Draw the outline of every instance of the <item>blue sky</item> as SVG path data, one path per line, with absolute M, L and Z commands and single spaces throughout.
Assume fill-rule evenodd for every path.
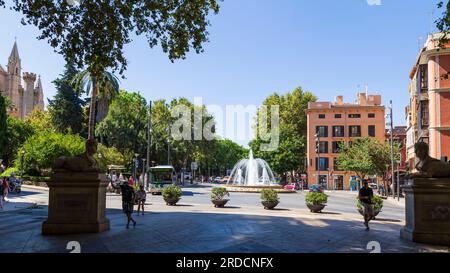
M 138 91 L 149 100 L 166 99 L 183 96 L 192 100 L 196 97 L 202 97 L 205 104 L 230 105 L 259 105 L 265 97 L 274 92 L 284 93 L 298 86 L 317 95 L 321 101 L 333 100 L 335 95 L 342 94 L 347 102 L 353 101 L 358 90 L 363 90 L 367 84 L 370 93 L 377 92 L 381 94 L 386 105 L 390 98 L 394 103 L 394 119 L 396 126 L 405 124 L 404 109 L 408 102 L 408 76 L 417 56 L 419 45 L 418 37 L 422 37 L 422 45 L 428 33 L 435 30 L 433 22 L 437 16 L 436 1 L 424 0 L 381 0 L 381 5 L 369 5 L 367 0 L 224 0 L 219 15 L 211 17 L 210 42 L 204 45 L 204 54 L 189 54 L 187 59 L 171 63 L 159 48 L 149 49 L 144 38 L 136 37 L 132 43 L 126 47 L 125 53 L 129 62 L 125 80 L 121 80 L 121 88 L 131 91 Z M 0 63 L 4 68 L 16 36 L 24 70 L 42 74 L 45 97 L 52 98 L 56 90 L 51 82 L 61 73 L 64 63 L 62 57 L 55 53 L 46 42 L 37 40 L 38 31 L 32 26 L 21 26 L 19 14 L 3 8 L 0 12 Z M 247 140 L 238 142 L 246 145 Z

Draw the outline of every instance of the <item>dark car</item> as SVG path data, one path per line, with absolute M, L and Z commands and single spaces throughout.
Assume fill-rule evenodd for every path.
M 312 192 L 319 192 L 323 193 L 324 191 L 324 187 L 322 185 L 314 184 L 310 186 L 309 187 L 309 191 Z

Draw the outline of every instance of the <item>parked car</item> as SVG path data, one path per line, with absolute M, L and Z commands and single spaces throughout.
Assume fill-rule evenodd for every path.
M 312 192 L 319 192 L 323 193 L 324 191 L 324 187 L 322 185 L 316 184 L 311 185 L 309 187 L 309 191 Z
M 221 177 L 216 177 L 213 179 L 213 183 L 220 183 Z

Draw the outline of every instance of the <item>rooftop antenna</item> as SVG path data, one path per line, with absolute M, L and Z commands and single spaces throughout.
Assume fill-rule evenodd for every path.
M 417 39 L 418 49 L 420 53 L 420 51 L 422 46 L 421 43 L 423 39 L 423 37 L 422 36 L 418 36 Z

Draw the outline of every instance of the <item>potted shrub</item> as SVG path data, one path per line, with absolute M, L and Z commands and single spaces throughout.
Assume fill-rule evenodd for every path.
M 328 196 L 325 194 L 321 192 L 309 192 L 306 194 L 305 201 L 307 206 L 310 210 L 311 212 L 316 213 L 321 212 L 326 205 Z
M 218 208 L 223 208 L 225 205 L 229 200 L 230 199 L 224 199 L 225 196 L 229 196 L 229 193 L 226 188 L 221 187 L 217 187 L 212 189 L 211 200 L 215 207 Z
M 374 218 L 382 211 L 383 205 L 383 200 L 380 196 L 376 195 L 374 195 L 372 201 L 372 202 L 374 206 L 374 215 L 372 219 L 376 219 Z M 357 209 L 361 215 L 364 215 L 362 206 L 358 197 L 357 198 Z
M 264 209 L 272 209 L 276 207 L 279 203 L 279 199 L 278 194 L 275 190 L 271 189 L 263 189 L 261 192 L 261 198 L 262 202 L 261 202 L 264 207 Z
M 180 187 L 175 185 L 170 185 L 168 186 L 163 188 L 162 193 L 162 194 L 167 206 L 168 205 L 172 206 L 174 205 L 180 200 L 182 193 L 182 191 Z

